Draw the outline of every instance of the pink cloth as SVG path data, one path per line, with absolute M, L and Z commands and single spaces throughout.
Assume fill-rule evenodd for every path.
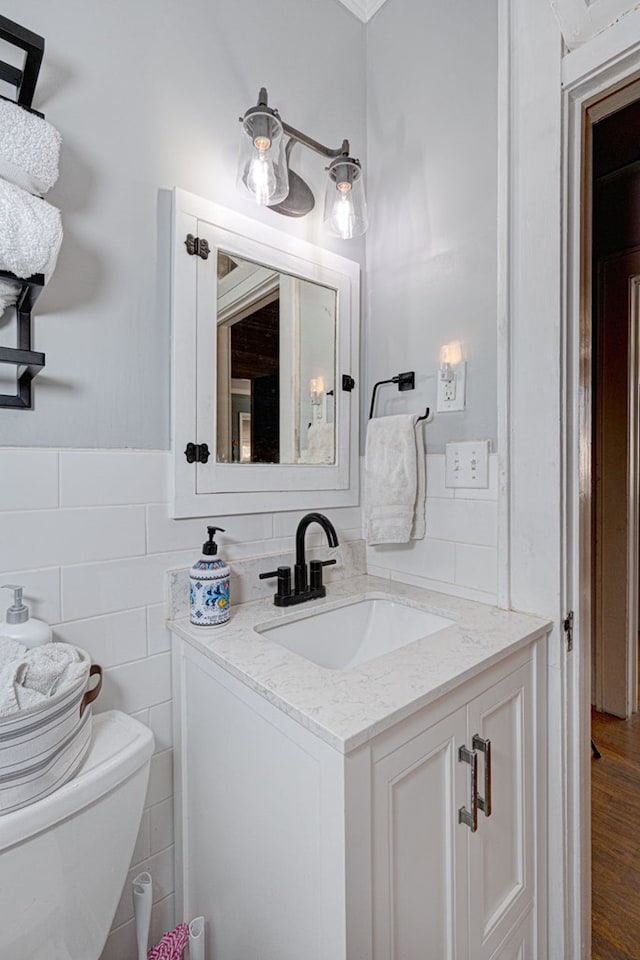
M 172 931 L 165 933 L 158 944 L 150 949 L 148 953 L 147 960 L 182 960 L 183 952 L 189 941 L 189 927 L 187 923 L 182 923 Z

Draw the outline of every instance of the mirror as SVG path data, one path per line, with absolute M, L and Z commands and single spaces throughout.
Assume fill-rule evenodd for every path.
M 172 379 L 173 517 L 195 517 L 314 509 L 355 505 L 359 498 L 358 401 L 359 265 L 339 255 L 176 188 L 173 197 L 172 236 Z
M 335 464 L 336 290 L 271 268 L 219 249 L 217 253 L 217 462 L 222 463 L 307 464 Z

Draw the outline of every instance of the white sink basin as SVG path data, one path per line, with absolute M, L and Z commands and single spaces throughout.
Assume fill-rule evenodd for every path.
M 301 611 L 298 617 L 283 622 L 262 624 L 254 628 L 266 638 L 323 667 L 336 670 L 346 669 L 371 660 L 452 625 L 455 621 L 423 610 L 406 603 L 384 597 L 362 597 L 350 601 L 337 608 Z

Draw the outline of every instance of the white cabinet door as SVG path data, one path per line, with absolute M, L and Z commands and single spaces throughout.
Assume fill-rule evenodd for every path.
M 398 727 L 392 737 L 383 735 L 374 749 L 372 803 L 374 960 L 485 960 L 533 957 L 528 950 L 531 934 L 515 935 L 516 929 L 533 929 L 536 833 L 534 803 L 535 777 L 533 660 L 506 675 L 494 671 L 487 687 L 447 716 L 423 713 L 423 728 L 417 731 L 414 720 L 405 729 L 405 743 Z M 470 765 L 459 758 L 462 746 L 477 755 L 477 793 L 480 800 L 475 831 L 459 817 L 461 808 L 471 811 Z
M 490 960 L 538 960 L 538 956 L 534 953 L 533 914 L 531 911 L 508 936 Z
M 483 798 L 490 782 L 491 816 L 479 810 L 477 831 L 469 835 L 469 930 L 470 954 L 474 960 L 488 960 L 518 918 L 531 908 L 533 900 L 534 874 L 534 841 L 535 837 L 533 801 L 534 773 L 532 679 L 532 663 L 529 662 L 473 700 L 468 707 L 468 727 L 470 740 L 478 749 L 478 794 Z M 490 744 L 490 765 L 482 751 L 480 741 L 478 737 Z
M 464 741 L 466 718 L 463 708 L 375 761 L 373 774 L 372 823 L 373 853 L 372 861 L 373 893 L 374 960 L 456 960 L 467 955 L 466 890 L 466 845 L 457 841 L 458 823 L 452 812 L 468 800 L 469 766 L 458 762 L 458 746 Z

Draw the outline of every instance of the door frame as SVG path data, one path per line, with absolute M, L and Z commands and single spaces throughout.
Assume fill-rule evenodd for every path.
M 591 125 L 596 115 L 603 116 L 619 108 L 631 85 L 640 77 L 640 24 L 635 17 L 624 33 L 614 27 L 564 59 L 562 103 L 563 181 L 563 231 L 564 275 L 562 285 L 563 400 L 566 413 L 563 422 L 564 537 L 566 546 L 565 585 L 566 606 L 574 608 L 575 647 L 566 662 L 566 698 L 564 713 L 567 734 L 566 805 L 567 827 L 568 942 L 573 960 L 591 956 L 591 839 L 590 764 L 591 640 L 592 617 L 591 602 L 592 517 L 591 424 L 592 399 L 591 352 L 592 319 L 591 312 Z
M 632 77 L 640 66 L 640 11 L 635 11 L 567 54 L 551 0 L 512 0 L 498 5 L 500 44 L 508 79 L 506 119 L 498 144 L 508 152 L 506 206 L 499 220 L 507 238 L 504 260 L 506 324 L 498 317 L 499 349 L 507 369 L 506 387 L 499 395 L 499 416 L 506 420 L 508 475 L 500 478 L 500 545 L 508 540 L 508 607 L 544 615 L 554 624 L 548 642 L 548 729 L 557 733 L 546 741 L 548 769 L 548 957 L 581 960 L 590 956 L 591 922 L 589 762 L 590 637 L 583 627 L 589 616 L 589 562 L 585 564 L 581 496 L 586 489 L 581 431 L 587 411 L 580 390 L 585 381 L 581 343 L 582 224 L 581 220 L 583 140 L 582 115 L 585 104 Z M 570 609 L 575 615 L 572 651 L 561 627 Z

